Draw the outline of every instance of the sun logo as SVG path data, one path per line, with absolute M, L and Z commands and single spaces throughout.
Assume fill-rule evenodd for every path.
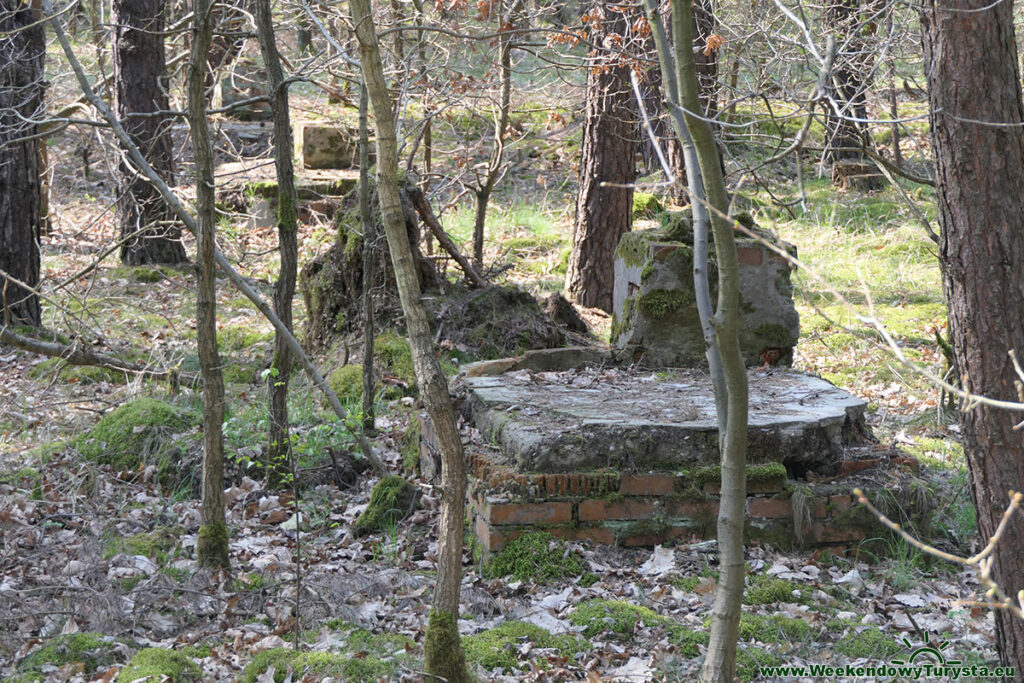
M 923 644 L 915 648 L 913 643 L 905 636 L 902 640 L 907 648 L 911 650 L 908 660 L 898 659 L 891 660 L 893 664 L 902 665 L 913 665 L 922 657 L 930 657 L 934 659 L 936 664 L 944 666 L 949 665 L 958 665 L 962 663 L 960 660 L 949 660 L 948 662 L 942 652 L 949 646 L 949 641 L 942 641 L 933 645 L 930 641 L 930 634 L 925 632 Z

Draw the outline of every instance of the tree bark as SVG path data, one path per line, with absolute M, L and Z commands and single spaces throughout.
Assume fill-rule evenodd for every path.
M 575 225 L 566 281 L 566 291 L 579 305 L 612 311 L 614 252 L 622 235 L 631 230 L 633 189 L 629 186 L 636 180 L 635 155 L 637 147 L 637 107 L 629 82 L 629 67 L 617 52 L 595 55 L 587 76 L 586 106 Z M 602 37 L 600 41 L 606 48 L 618 48 L 611 36 L 625 36 L 628 30 L 628 20 L 624 13 L 613 9 L 613 2 L 602 0 L 594 10 L 599 13 Z
M 40 282 L 41 183 L 37 142 L 33 137 L 38 128 L 34 122 L 43 111 L 45 39 L 42 25 L 37 23 L 33 9 L 19 0 L 0 0 L 0 310 L 3 314 L 0 325 L 38 325 L 42 322 L 39 296 L 33 291 Z
M 1017 400 L 1016 377 L 1008 351 L 1024 355 L 1024 139 L 1021 135 L 1024 114 L 1016 56 L 1012 1 L 989 6 L 982 0 L 953 0 L 941 3 L 929 0 L 920 12 L 936 165 L 943 279 L 956 362 L 964 378 L 964 389 L 996 399 Z M 979 404 L 963 414 L 963 437 L 981 539 L 991 538 L 1012 490 L 1020 490 L 1024 482 L 1024 444 L 1014 427 L 1021 415 Z M 1010 523 L 996 551 L 993 578 L 1009 596 L 1024 588 L 1024 526 L 1019 519 Z M 997 646 L 1002 664 L 1017 666 L 1015 681 L 1024 681 L 1024 622 L 997 608 L 995 615 Z
M 164 43 L 164 0 L 114 0 L 114 51 L 115 111 L 125 130 L 161 178 L 170 185 L 174 184 L 174 162 L 169 119 L 152 114 L 169 109 Z M 156 263 L 181 263 L 188 260 L 181 239 L 180 225 L 156 188 L 128 161 L 127 154 L 122 154 L 117 167 L 118 197 L 117 207 L 122 243 L 120 254 L 122 263 L 133 265 Z
M 729 198 L 725 187 L 720 155 L 710 126 L 700 118 L 686 113 L 685 120 L 697 154 L 706 196 L 710 209 L 719 276 L 718 298 L 714 320 L 716 339 L 726 386 L 726 397 L 716 395 L 716 402 L 724 405 L 725 428 L 719 431 L 721 462 L 721 489 L 717 531 L 717 538 L 720 555 L 720 577 L 713 608 L 709 645 L 701 672 L 701 681 L 705 683 L 726 683 L 734 680 L 736 647 L 745 579 L 743 535 L 746 510 L 746 467 L 748 396 L 747 374 L 739 344 L 739 268 L 733 228 L 728 216 Z M 685 110 L 692 112 L 700 107 L 697 71 L 693 56 L 691 7 L 688 0 L 673 0 L 673 32 L 675 36 L 676 54 L 680 96 Z
M 861 0 L 830 0 L 825 9 L 826 26 L 836 37 L 837 45 L 841 46 L 835 60 L 835 65 L 829 85 L 830 102 L 826 109 L 826 143 L 825 158 L 832 168 L 832 182 L 845 186 L 852 184 L 859 189 L 867 190 L 878 189 L 882 184 L 882 176 L 878 174 L 872 161 L 864 154 L 863 145 L 868 132 L 864 125 L 855 119 L 867 119 L 866 92 L 873 59 L 863 35 L 872 25 L 865 26 L 861 20 Z
M 746 462 L 748 395 L 746 371 L 739 345 L 739 270 L 733 229 L 727 214 L 729 205 L 720 158 L 711 128 L 703 119 L 688 112 L 700 112 L 699 85 L 694 58 L 691 7 L 689 0 L 672 0 L 672 49 L 659 16 L 657 0 L 645 0 L 648 20 L 652 27 L 662 69 L 667 101 L 679 139 L 692 142 L 689 169 L 694 204 L 706 197 L 715 244 L 719 276 L 718 307 L 712 320 L 707 320 L 707 303 L 698 305 L 707 342 L 713 339 L 717 347 L 717 360 L 713 348 L 708 350 L 718 413 L 722 482 L 717 532 L 720 555 L 720 578 L 713 609 L 710 639 L 700 678 L 705 683 L 730 683 L 734 680 L 736 647 L 745 576 L 743 541 L 746 499 Z M 700 244 L 699 231 L 695 230 L 694 287 L 699 296 L 708 297 L 706 270 L 702 275 L 700 252 L 706 262 L 706 245 Z M 708 221 L 698 204 L 695 208 L 695 224 Z M 695 153 L 699 168 L 693 168 L 692 158 Z
M 368 94 L 365 83 L 361 81 L 359 99 L 359 181 L 358 192 L 359 214 L 363 235 L 363 270 L 362 277 L 364 285 L 363 296 L 363 387 L 362 408 L 363 416 L 362 427 L 365 434 L 373 433 L 375 426 L 374 401 L 375 397 L 374 364 L 375 329 L 374 318 L 373 286 L 374 272 L 373 266 L 377 241 L 376 222 L 372 217 L 370 211 L 369 153 Z
M 500 97 L 495 125 L 493 146 L 483 182 L 479 184 L 474 193 L 477 201 L 473 233 L 473 265 L 476 270 L 483 270 L 483 246 L 488 204 L 496 182 L 503 173 L 502 168 L 504 160 L 505 136 L 509 123 L 511 84 L 511 38 L 504 32 L 505 16 L 504 0 L 497 0 L 497 19 L 498 31 L 502 32 L 499 37 L 499 68 L 501 76 Z
M 195 161 L 197 254 L 196 315 L 197 342 L 201 371 L 204 381 L 204 406 L 203 415 L 204 449 L 202 481 L 201 524 L 197 546 L 197 556 L 199 565 L 214 568 L 228 568 L 230 564 L 224 497 L 224 462 L 222 428 L 224 416 L 224 386 L 216 334 L 215 197 L 214 163 L 206 110 L 205 83 L 212 28 L 210 16 L 210 0 L 196 0 L 194 5 L 193 40 L 187 72 L 188 120 Z
M 292 306 L 296 288 L 297 272 L 297 196 L 294 177 L 293 140 L 289 110 L 289 96 L 275 39 L 270 0 L 255 0 L 255 15 L 260 46 L 267 73 L 267 84 L 274 125 L 274 152 L 278 192 L 277 202 L 280 273 L 274 288 L 273 300 L 275 312 L 289 330 L 293 329 Z M 290 460 L 289 420 L 287 400 L 293 363 L 292 354 L 284 336 L 276 331 L 274 357 L 268 377 L 269 439 L 267 455 L 268 477 L 272 484 L 280 484 L 291 471 Z
M 371 18 L 370 0 L 350 0 L 359 46 L 362 71 L 373 111 L 376 131 L 379 201 L 409 335 L 415 373 L 426 409 L 437 433 L 442 455 L 441 498 L 438 553 L 438 575 L 433 604 L 425 642 L 426 667 L 429 673 L 455 683 L 469 680 L 457 628 L 461 575 L 464 511 L 466 495 L 466 475 L 461 438 L 456 425 L 454 409 L 435 349 L 426 311 L 420 299 L 419 282 L 405 227 L 405 221 L 399 194 L 397 142 L 392 116 L 392 105 L 381 62 L 377 37 Z

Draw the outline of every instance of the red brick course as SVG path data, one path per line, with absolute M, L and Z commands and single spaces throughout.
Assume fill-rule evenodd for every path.
M 564 524 L 572 521 L 572 504 L 567 502 L 546 502 L 544 503 L 509 503 L 489 504 L 484 509 L 484 513 L 488 522 L 499 525 L 514 524 L 543 525 L 550 524 Z
M 651 518 L 656 507 L 653 501 L 633 498 L 628 498 L 620 501 L 594 500 L 583 501 L 579 505 L 579 521 L 634 520 Z
M 638 474 L 626 473 L 621 476 L 619 492 L 624 495 L 651 495 L 658 496 L 671 494 L 675 486 L 675 475 L 671 473 Z

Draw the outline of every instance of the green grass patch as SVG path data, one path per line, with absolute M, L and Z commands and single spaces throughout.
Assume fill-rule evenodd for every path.
M 564 543 L 547 532 L 533 532 L 512 540 L 485 566 L 485 574 L 495 577 L 513 576 L 520 581 L 528 580 L 540 583 L 581 575 L 583 568 L 582 560 L 577 553 L 566 548 Z

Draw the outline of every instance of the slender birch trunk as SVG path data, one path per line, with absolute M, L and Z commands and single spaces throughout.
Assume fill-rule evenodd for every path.
M 377 37 L 371 18 L 370 0 L 350 0 L 359 47 L 362 71 L 374 116 L 376 135 L 378 194 L 385 229 L 409 336 L 415 372 L 423 400 L 437 435 L 442 454 L 441 501 L 438 556 L 438 576 L 425 643 L 426 668 L 430 674 L 452 683 L 469 680 L 457 627 L 461 574 L 466 477 L 461 439 L 456 425 L 454 409 L 434 346 L 426 311 L 420 299 L 419 282 L 406 230 L 399 192 L 397 143 L 391 103 L 381 61 Z
M 292 303 L 295 293 L 297 273 L 297 196 L 294 178 L 293 143 L 290 121 L 288 92 L 275 39 L 269 0 L 255 0 L 254 9 L 260 46 L 267 73 L 267 81 L 274 126 L 274 147 L 276 174 L 278 183 L 277 203 L 280 273 L 274 288 L 273 301 L 275 312 L 289 331 L 293 329 Z M 267 379 L 270 426 L 267 456 L 268 478 L 272 484 L 278 485 L 286 478 L 290 470 L 289 418 L 287 400 L 293 360 L 291 351 L 284 335 L 276 331 L 274 356 Z

